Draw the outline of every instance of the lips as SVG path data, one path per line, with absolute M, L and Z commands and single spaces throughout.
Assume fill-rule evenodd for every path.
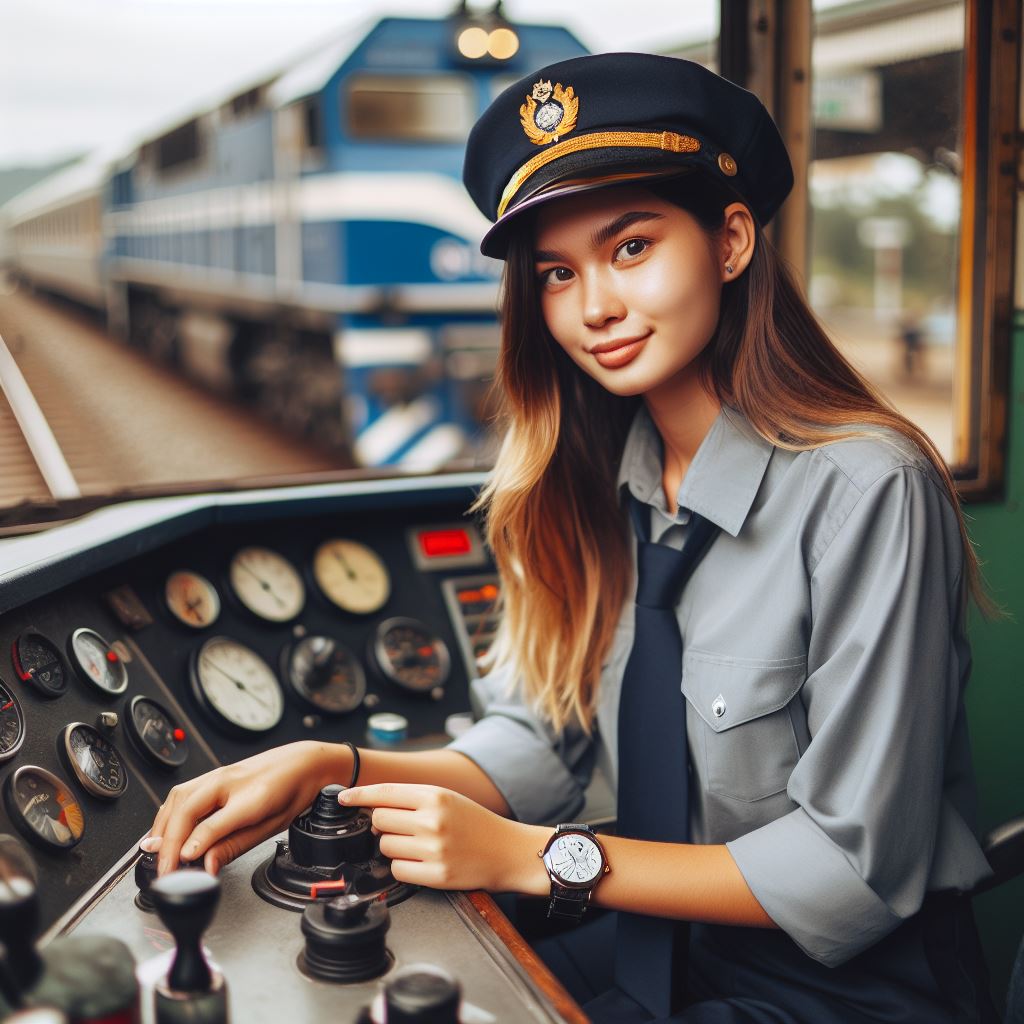
M 626 365 L 638 355 L 650 335 L 649 334 L 636 338 L 618 339 L 600 343 L 588 351 L 603 368 L 618 368 Z

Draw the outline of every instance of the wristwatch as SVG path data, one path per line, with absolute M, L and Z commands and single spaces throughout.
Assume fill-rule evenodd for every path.
M 594 831 L 586 824 L 563 823 L 558 825 L 543 850 L 538 852 L 547 870 L 551 884 L 548 917 L 560 917 L 580 921 L 590 901 L 593 890 L 602 877 L 611 870 L 603 849 Z

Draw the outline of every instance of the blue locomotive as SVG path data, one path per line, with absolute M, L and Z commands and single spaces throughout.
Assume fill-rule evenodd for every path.
M 30 282 L 102 308 L 116 332 L 214 388 L 241 396 L 296 432 L 348 450 L 357 464 L 423 469 L 475 454 L 497 342 L 496 285 L 500 265 L 476 251 L 485 222 L 460 185 L 464 141 L 472 123 L 496 94 L 531 68 L 586 52 L 576 38 L 559 26 L 511 25 L 497 6 L 483 14 L 460 6 L 445 19 L 385 18 L 169 129 L 101 168 L 71 169 L 12 200 L 5 209 L 10 263 Z

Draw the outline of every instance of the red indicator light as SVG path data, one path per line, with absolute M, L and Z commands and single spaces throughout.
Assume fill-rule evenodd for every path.
M 107 650 L 106 657 L 109 662 L 114 663 L 118 662 L 118 657 L 116 653 L 112 650 Z
M 483 598 L 487 600 L 495 600 L 499 595 L 499 590 L 497 586 L 493 584 L 487 584 L 480 588 L 480 593 Z
M 420 646 L 417 652 L 420 656 L 425 658 L 430 656 L 434 654 L 434 648 L 431 646 Z
M 173 737 L 175 741 L 180 742 L 184 740 L 186 735 L 183 729 L 179 728 L 174 729 L 173 733 Z
M 458 593 L 458 598 L 461 604 L 470 604 L 478 602 L 482 599 L 482 592 L 479 590 L 463 590 Z
M 422 554 L 427 558 L 447 557 L 470 554 L 472 547 L 470 538 L 467 530 L 462 529 L 422 531 L 417 534 Z

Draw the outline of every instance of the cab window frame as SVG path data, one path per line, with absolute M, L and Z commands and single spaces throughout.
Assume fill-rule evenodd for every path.
M 962 89 L 962 138 L 963 160 L 956 310 L 956 347 L 952 403 L 954 445 L 950 467 L 962 498 L 977 501 L 998 500 L 1005 492 L 1013 307 L 1014 257 L 1021 134 L 1019 127 L 1021 9 L 1018 0 L 966 0 Z M 794 162 L 795 190 L 769 229 L 768 236 L 804 283 L 809 279 L 809 203 L 808 172 L 813 136 L 811 113 L 813 9 L 811 0 L 722 0 L 719 45 L 719 73 L 757 93 L 776 119 Z

